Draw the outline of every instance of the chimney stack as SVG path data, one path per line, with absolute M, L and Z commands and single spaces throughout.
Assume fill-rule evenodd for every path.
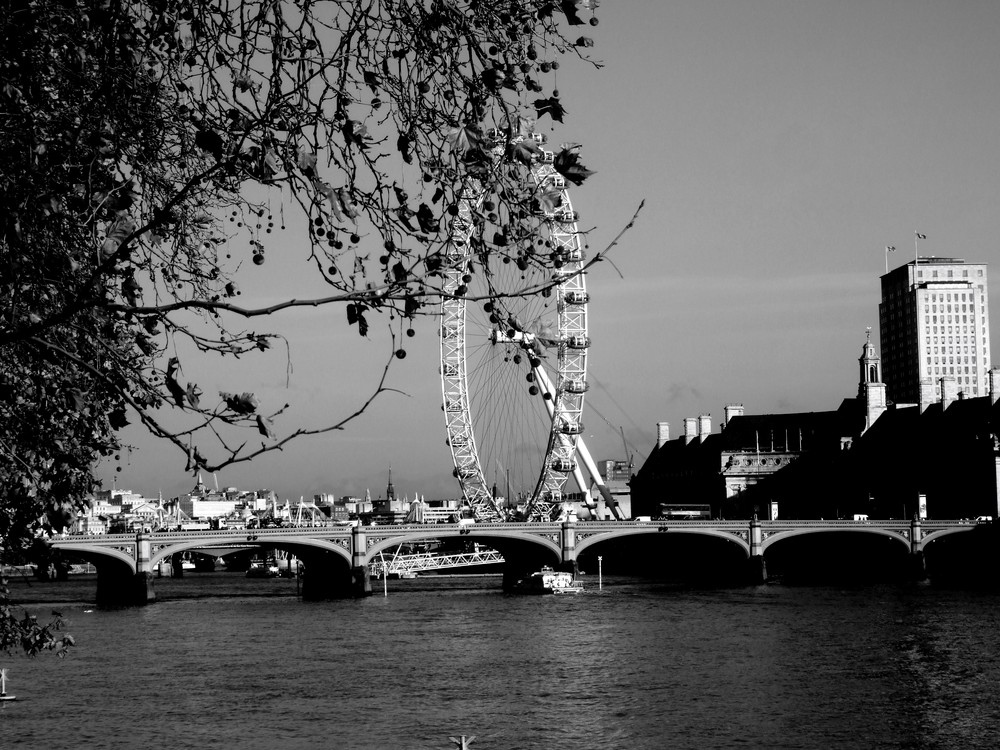
M 695 418 L 688 417 L 684 419 L 684 440 L 686 444 L 689 443 L 697 437 L 697 419 Z
M 657 440 L 656 447 L 660 448 L 669 441 L 669 422 L 657 422 Z
M 724 421 L 722 427 L 723 431 L 733 417 L 740 417 L 744 415 L 744 408 L 743 404 L 730 403 L 725 405 L 724 410 Z
M 949 375 L 940 377 L 941 397 L 942 411 L 947 410 L 952 403 L 957 399 L 957 382 L 955 377 Z
M 710 415 L 707 414 L 698 416 L 698 431 L 697 435 L 700 440 L 705 440 L 711 433 L 711 419 Z
M 919 384 L 919 412 L 922 414 L 935 399 L 934 386 L 931 378 L 921 378 Z

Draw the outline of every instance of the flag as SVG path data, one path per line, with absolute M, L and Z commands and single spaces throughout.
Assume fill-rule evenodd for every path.
M 917 239 L 925 239 L 927 238 L 926 235 L 915 232 L 915 235 Z
M 886 246 L 885 248 L 886 252 L 891 252 L 896 250 L 895 246 Z

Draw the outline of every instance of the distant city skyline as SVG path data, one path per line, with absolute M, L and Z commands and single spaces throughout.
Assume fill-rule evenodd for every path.
M 1000 141 L 993 132 L 1000 108 L 995 88 L 1000 76 L 1000 5 L 994 2 L 847 1 L 720 0 L 713 2 L 634 2 L 601 6 L 593 53 L 605 66 L 594 72 L 565 59 L 556 79 L 567 112 L 566 125 L 539 123 L 554 142 L 583 143 L 581 160 L 597 173 L 571 193 L 593 252 L 608 245 L 645 198 L 646 206 L 618 247 L 588 275 L 591 339 L 584 435 L 596 459 L 623 458 L 622 431 L 638 466 L 655 443 L 657 423 L 711 412 L 717 425 L 726 402 L 742 402 L 752 414 L 832 408 L 856 388 L 857 355 L 869 326 L 878 331 L 879 280 L 888 257 L 891 268 L 911 260 L 914 230 L 924 235 L 919 254 L 964 258 L 968 263 L 995 264 L 1000 225 L 995 206 L 1000 187 Z M 416 337 L 403 341 L 409 356 L 394 363 L 388 386 L 407 393 L 384 393 L 367 414 L 342 431 L 304 440 L 252 464 L 232 466 L 218 475 L 219 486 L 274 489 L 281 498 L 384 492 L 390 463 L 397 494 L 455 498 L 459 492 L 444 439 L 435 320 L 419 320 Z M 346 325 L 342 308 L 302 310 L 260 326 L 286 334 L 291 348 L 291 372 L 281 357 L 237 363 L 240 389 L 255 392 L 268 404 L 292 404 L 277 426 L 320 425 L 354 410 L 390 349 L 383 319 L 373 318 L 370 342 Z M 180 452 L 129 428 L 124 438 L 137 449 L 100 465 L 102 481 L 152 496 L 182 494 L 195 484 Z M 290 232 L 265 266 L 241 271 L 242 301 L 264 304 L 282 297 L 304 297 L 318 287 L 310 281 L 305 249 Z M 215 373 L 206 371 L 184 373 L 189 379 L 210 383 Z

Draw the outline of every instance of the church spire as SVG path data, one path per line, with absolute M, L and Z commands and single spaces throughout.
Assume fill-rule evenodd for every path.
M 886 386 L 882 381 L 881 360 L 871 341 L 871 327 L 867 327 L 867 337 L 862 354 L 859 359 L 860 375 L 858 398 L 864 405 L 865 411 L 865 424 L 864 431 L 868 430 L 874 423 L 887 409 Z
M 395 496 L 394 487 L 392 482 L 391 469 L 391 463 L 388 468 L 388 482 L 386 492 L 386 500 L 390 502 L 395 500 Z

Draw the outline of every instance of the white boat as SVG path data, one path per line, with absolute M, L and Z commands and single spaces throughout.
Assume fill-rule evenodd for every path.
M 514 593 L 534 595 L 555 594 L 553 595 L 577 594 L 583 591 L 583 585 L 575 579 L 571 573 L 556 571 L 546 565 L 539 571 L 524 579 L 519 580 L 514 588 Z
M 6 694 L 6 672 L 4 669 L 0 669 L 0 701 L 12 701 L 16 700 L 16 696 Z

